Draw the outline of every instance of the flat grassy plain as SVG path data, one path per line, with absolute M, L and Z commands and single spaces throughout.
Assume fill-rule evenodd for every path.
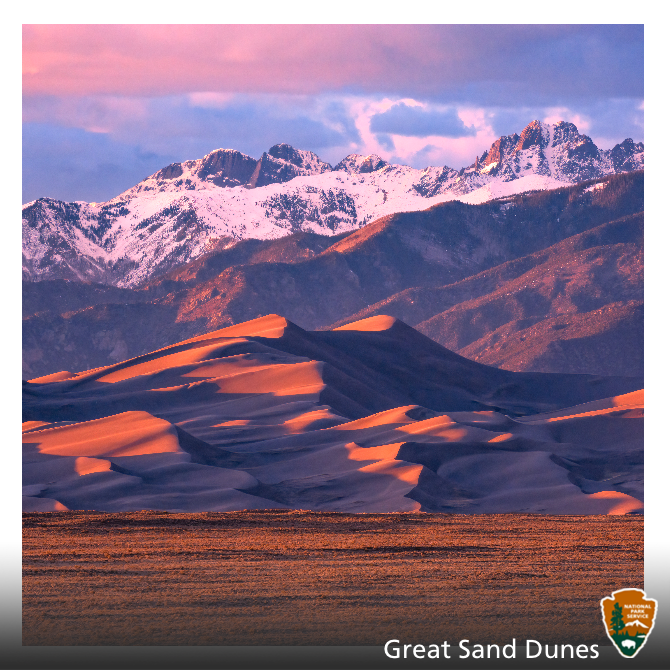
M 621 587 L 643 588 L 643 517 L 636 516 L 454 515 L 417 513 L 349 514 L 278 510 L 190 514 L 154 512 L 111 513 L 83 512 L 26 513 L 23 517 L 23 645 L 382 645 L 391 638 L 414 644 L 468 639 L 471 645 L 535 639 L 543 643 L 608 643 L 600 614 L 600 599 Z

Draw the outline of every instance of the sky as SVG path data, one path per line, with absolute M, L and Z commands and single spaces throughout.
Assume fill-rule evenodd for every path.
M 531 121 L 570 121 L 604 150 L 627 138 L 644 142 L 643 25 L 205 25 L 23 24 L 23 203 L 42 197 L 100 202 L 110 199 L 171 162 L 200 158 L 218 148 L 236 149 L 256 158 L 280 141 L 311 151 L 333 165 L 349 154 L 376 154 L 388 161 L 420 168 L 432 165 L 460 168 L 470 164 L 500 136 L 520 132 Z

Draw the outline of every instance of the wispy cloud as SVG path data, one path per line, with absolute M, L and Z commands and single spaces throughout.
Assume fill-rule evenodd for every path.
M 390 161 L 421 167 L 431 165 L 467 166 L 499 136 L 519 132 L 530 120 L 571 120 L 605 149 L 629 136 L 638 141 L 643 138 L 643 26 L 477 25 L 322 25 L 28 25 L 23 28 L 24 102 L 24 175 L 29 195 L 77 193 L 78 199 L 111 197 L 167 162 L 198 158 L 217 148 L 235 148 L 256 158 L 279 141 L 314 151 L 333 165 L 350 153 L 377 154 Z
M 438 101 L 472 102 L 489 105 L 513 100 L 517 103 L 564 104 L 571 99 L 617 96 L 642 98 L 643 26 L 577 25 L 86 25 L 26 25 L 23 30 L 24 92 L 29 95 L 177 95 L 196 92 L 314 94 L 330 92 L 375 93 Z
M 371 117 L 370 122 L 370 130 L 375 133 L 383 133 L 423 138 L 433 136 L 456 138 L 477 134 L 473 127 L 466 127 L 455 109 L 431 109 L 418 103 L 410 105 L 403 102 L 399 102 L 388 109 Z

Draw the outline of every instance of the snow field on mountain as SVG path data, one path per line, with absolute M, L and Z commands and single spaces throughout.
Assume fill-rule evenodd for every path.
M 487 202 L 491 200 L 511 196 L 530 191 L 555 189 L 566 186 L 566 183 L 555 178 L 534 174 L 529 174 L 513 181 L 505 182 L 492 182 L 464 196 L 460 196 L 456 199 L 467 204 L 479 204 Z
M 36 280 L 63 276 L 130 287 L 201 256 L 216 240 L 276 239 L 301 230 L 329 236 L 354 231 L 381 217 L 394 213 L 424 210 L 436 204 L 454 200 L 476 204 L 529 191 L 550 189 L 623 171 L 644 168 L 643 146 L 627 140 L 608 151 L 600 150 L 572 124 L 561 122 L 551 125 L 534 121 L 519 135 L 506 136 L 493 145 L 499 160 L 480 166 L 479 158 L 469 167 L 458 172 L 445 166 L 420 169 L 384 163 L 381 157 L 350 155 L 334 168 L 320 160 L 316 154 L 279 143 L 258 161 L 235 150 L 216 150 L 203 158 L 167 166 L 106 203 L 66 203 L 48 198 L 24 205 L 24 277 Z

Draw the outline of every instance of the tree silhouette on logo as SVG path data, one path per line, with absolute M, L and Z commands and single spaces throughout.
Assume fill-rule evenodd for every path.
M 618 602 L 615 602 L 613 609 L 611 618 L 610 623 L 612 630 L 615 631 L 615 634 L 619 634 L 624 628 L 623 613 L 621 606 Z

